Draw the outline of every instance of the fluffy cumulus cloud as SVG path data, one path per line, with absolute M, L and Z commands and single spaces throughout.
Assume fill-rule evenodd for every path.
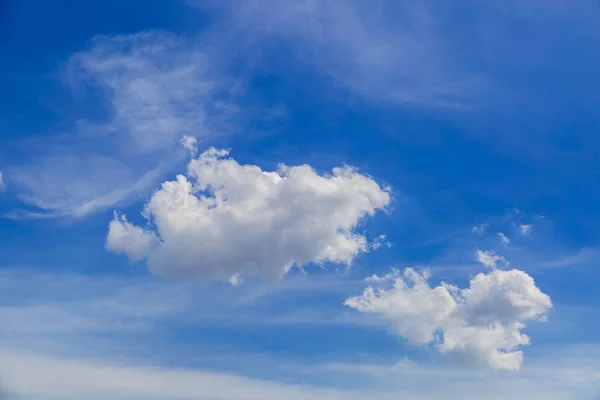
M 526 236 L 530 234 L 533 227 L 533 225 L 529 224 L 523 224 L 519 226 L 520 233 Z
M 368 279 L 370 285 L 362 295 L 347 299 L 345 304 L 361 312 L 376 313 L 389 322 L 393 331 L 415 346 L 425 346 L 432 345 L 442 354 L 452 353 L 473 361 L 486 363 L 495 369 L 518 370 L 522 364 L 523 354 L 519 348 L 529 344 L 529 337 L 521 332 L 527 321 L 544 319 L 547 312 L 552 306 L 551 299 L 537 287 L 532 277 L 520 270 L 494 270 L 488 273 L 480 273 L 471 279 L 468 288 L 462 288 L 444 283 L 431 287 L 427 275 L 408 268 L 403 271 L 395 270 L 383 277 L 374 276 Z
M 175 181 L 165 182 L 146 205 L 144 215 L 153 227 L 144 228 L 133 225 L 122 216 L 118 216 L 110 223 L 107 244 L 109 250 L 125 253 L 133 260 L 146 258 L 150 269 L 159 275 L 192 278 L 205 282 L 241 280 L 245 275 L 270 280 L 281 278 L 294 266 L 301 267 L 309 263 L 333 263 L 350 264 L 357 255 L 375 247 L 355 229 L 362 219 L 387 206 L 390 200 L 389 192 L 372 179 L 350 167 L 334 168 L 331 174 L 320 175 L 308 165 L 290 166 L 280 165 L 277 171 L 269 172 L 253 165 L 241 165 L 229 156 L 227 151 L 210 148 L 189 163 L 187 176 L 179 175 Z

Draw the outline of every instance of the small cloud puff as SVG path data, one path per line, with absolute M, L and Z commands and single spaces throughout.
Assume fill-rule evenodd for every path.
M 487 224 L 481 224 L 474 226 L 472 229 L 473 234 L 479 235 L 483 235 L 485 232 L 489 227 L 489 225 Z
M 498 236 L 501 240 L 503 245 L 507 248 L 510 243 L 510 240 L 504 233 L 500 232 L 499 231 Z
M 134 225 L 127 220 L 125 215 L 120 215 L 115 212 L 114 218 L 109 225 L 109 232 L 105 246 L 107 250 L 119 254 L 126 254 L 131 261 L 138 261 L 144 258 L 152 248 L 159 243 L 158 237 L 152 232 Z
M 186 148 L 189 151 L 192 156 L 195 156 L 197 152 L 197 147 L 198 141 L 195 137 L 186 135 L 184 135 L 181 140 L 181 143 L 185 149 Z
M 475 255 L 478 262 L 487 267 L 492 269 L 496 268 L 498 261 L 508 265 L 508 263 L 504 257 L 496 254 L 495 250 L 487 250 L 483 251 L 481 250 L 477 250 Z
M 533 225 L 529 224 L 523 224 L 519 226 L 519 229 L 521 234 L 526 236 L 530 234 L 533 227 Z

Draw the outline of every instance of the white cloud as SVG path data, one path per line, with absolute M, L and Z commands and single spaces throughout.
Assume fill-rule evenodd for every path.
M 480 224 L 476 226 L 475 225 L 472 229 L 472 232 L 477 235 L 483 235 L 485 232 L 489 227 L 489 225 L 487 224 Z
M 220 6 L 226 8 L 229 18 L 222 24 L 220 32 L 235 43 L 229 46 L 246 50 L 253 62 L 257 60 L 256 46 L 261 46 L 266 54 L 272 43 L 283 43 L 293 49 L 300 62 L 309 64 L 331 79 L 333 83 L 359 95 L 377 101 L 387 101 L 411 105 L 434 107 L 455 107 L 470 102 L 482 91 L 486 84 L 483 78 L 466 67 L 464 60 L 460 60 L 455 53 L 449 52 L 444 35 L 439 34 L 445 20 L 436 14 L 436 9 L 428 7 L 422 2 L 384 1 L 373 7 L 361 1 L 351 0 L 340 2 L 309 0 L 296 1 L 291 4 L 285 0 L 251 1 L 234 1 L 219 1 Z
M 133 261 L 137 261 L 146 257 L 150 250 L 158 244 L 158 237 L 152 232 L 143 229 L 128 222 L 125 215 L 119 215 L 115 214 L 114 219 L 109 225 L 109 233 L 107 237 L 106 244 L 106 249 L 118 254 L 125 253 Z
M 190 43 L 175 35 L 162 32 L 142 32 L 134 35 L 100 36 L 93 39 L 89 48 L 72 56 L 64 69 L 65 81 L 79 102 L 84 104 L 91 99 L 85 93 L 94 92 L 101 103 L 93 108 L 103 110 L 105 115 L 78 121 L 70 132 L 31 140 L 27 143 L 26 156 L 20 164 L 10 166 L 11 176 L 22 200 L 42 211 L 12 213 L 16 216 L 82 216 L 135 198 L 137 194 L 145 194 L 172 169 L 183 164 L 188 154 L 180 144 L 180 137 L 207 136 L 226 133 L 229 117 L 236 112 L 226 92 L 228 88 L 209 55 L 197 42 Z
M 5 187 L 4 181 L 3 178 L 3 173 L 4 172 L 0 171 L 0 191 L 4 189 Z
M 473 370 L 430 364 L 425 366 L 405 361 L 393 366 L 372 364 L 347 364 L 333 361 L 312 366 L 271 360 L 273 377 L 261 379 L 229 373 L 190 368 L 176 368 L 157 365 L 155 361 L 149 363 L 124 361 L 122 356 L 111 358 L 76 358 L 11 350 L 0 351 L 0 370 L 3 374 L 4 393 L 25 400 L 43 399 L 54 400 L 76 399 L 81 400 L 139 400 L 152 398 L 157 400 L 186 399 L 209 400 L 279 400 L 283 398 L 293 400 L 356 400 L 369 398 L 387 400 L 402 398 L 424 400 L 446 398 L 503 400 L 507 399 L 522 400 L 538 399 L 551 400 L 568 400 L 572 399 L 593 400 L 598 382 L 597 361 L 599 350 L 597 346 L 584 346 L 566 351 L 562 349 L 547 349 L 553 356 L 538 359 L 532 369 L 526 370 L 517 377 L 511 374 L 493 374 L 480 370 Z M 295 371 L 304 384 L 292 384 L 276 378 L 283 371 Z M 236 357 L 236 364 L 256 364 L 256 358 Z M 311 385 L 307 380 L 333 382 L 321 386 Z
M 70 58 L 68 78 L 76 81 L 75 86 L 83 81 L 98 86 L 109 93 L 113 114 L 107 129 L 116 134 L 127 133 L 126 142 L 138 151 L 146 152 L 175 147 L 183 134 L 197 134 L 197 129 L 203 126 L 207 101 L 217 89 L 216 75 L 212 68 L 212 62 L 202 50 L 191 45 L 175 35 L 159 32 L 143 32 L 138 34 L 109 37 L 96 37 L 89 51 L 78 53 Z
M 196 155 L 197 149 L 198 140 L 195 137 L 191 136 L 184 135 L 182 138 L 181 142 L 184 147 L 194 156 Z
M 529 224 L 523 224 L 519 226 L 519 231 L 520 229 L 521 234 L 526 236 L 530 234 L 533 227 L 533 225 Z
M 487 267 L 492 269 L 496 267 L 498 262 L 501 262 L 508 265 L 508 263 L 504 257 L 496 254 L 495 250 L 487 250 L 483 251 L 478 249 L 476 252 L 476 257 L 478 262 Z
M 48 399 L 158 399 L 252 400 L 257 399 L 278 399 L 303 400 L 316 399 L 320 400 L 361 399 L 364 394 L 332 389 L 324 389 L 303 385 L 294 385 L 221 373 L 214 373 L 190 369 L 173 369 L 162 367 L 131 365 L 118 365 L 99 361 L 77 360 L 27 354 L 3 353 L 1 365 L 6 369 L 5 379 L 9 384 L 5 391 L 25 399 L 43 398 Z
M 510 240 L 504 233 L 500 232 L 499 231 L 498 236 L 501 240 L 503 245 L 507 247 L 510 243 Z
M 599 347 L 595 345 L 552 344 L 546 347 L 540 342 L 528 355 L 520 374 L 499 374 L 487 368 L 470 368 L 459 365 L 452 359 L 402 361 L 394 366 L 394 356 L 382 358 L 377 341 L 381 332 L 355 325 L 352 329 L 362 329 L 364 348 L 360 364 L 347 364 L 356 358 L 333 346 L 317 354 L 289 351 L 285 356 L 242 346 L 235 338 L 220 334 L 213 340 L 199 342 L 196 335 L 173 336 L 165 333 L 186 329 L 230 332 L 234 328 L 244 335 L 250 325 L 252 333 L 272 334 L 274 323 L 279 327 L 288 323 L 277 316 L 296 319 L 295 325 L 305 329 L 312 324 L 329 324 L 344 310 L 334 305 L 349 292 L 361 290 L 365 281 L 345 281 L 334 274 L 288 277 L 272 290 L 251 282 L 238 288 L 211 287 L 199 290 L 196 284 L 160 280 L 153 277 L 89 276 L 16 269 L 0 270 L 0 320 L 5 321 L 0 330 L 0 381 L 2 394 L 25 400 L 44 399 L 118 400 L 125 399 L 243 399 L 248 395 L 258 399 L 311 398 L 329 395 L 328 400 L 357 399 L 409 399 L 430 400 L 442 398 L 478 399 L 515 399 L 590 400 L 597 383 Z M 345 325 L 326 325 L 331 338 L 344 333 Z M 595 316 L 580 308 L 581 322 L 591 327 Z M 319 321 L 303 320 L 308 307 L 312 313 L 324 313 Z M 249 302 L 238 303 L 246 294 L 254 299 Z M 553 323 L 558 323 L 562 312 L 558 309 Z M 231 388 L 232 392 L 221 391 L 221 385 Z M 351 313 L 360 321 L 365 315 Z M 294 386 L 288 382 L 303 382 Z
M 254 165 L 241 165 L 227 156 L 229 152 L 210 148 L 189 163 L 187 176 L 179 175 L 175 181 L 166 181 L 145 206 L 144 217 L 155 225 L 155 229 L 134 227 L 123 217 L 115 217 L 109 227 L 108 241 L 111 249 L 126 253 L 133 259 L 139 259 L 144 248 L 150 269 L 159 275 L 191 277 L 203 281 L 237 281 L 245 276 L 256 276 L 269 280 L 281 278 L 294 266 L 301 267 L 309 263 L 335 263 L 350 264 L 358 254 L 369 251 L 371 247 L 365 236 L 355 231 L 358 223 L 364 218 L 387 206 L 390 200 L 389 192 L 382 188 L 371 178 L 349 167 L 334 168 L 331 175 L 319 175 L 308 165 L 288 167 L 282 164 L 275 172 L 267 172 Z M 150 244 L 154 243 L 154 234 L 161 240 L 150 250 Z
M 391 385 L 400 391 L 396 392 L 397 398 L 426 400 L 433 399 L 472 399 L 501 400 L 512 399 L 516 400 L 545 399 L 566 400 L 575 398 L 580 399 L 597 400 L 599 378 L 594 371 L 598 371 L 597 360 L 599 349 L 597 345 L 569 345 L 557 347 L 553 346 L 543 347 L 541 352 L 528 357 L 526 364 L 519 374 L 501 373 L 484 368 L 461 368 L 452 363 L 437 362 L 433 363 L 419 363 L 403 359 L 394 365 L 331 363 L 322 365 L 323 373 L 342 373 L 347 383 L 363 380 L 367 376 L 371 376 L 375 387 L 385 388 Z
M 539 290 L 532 278 L 523 271 L 515 270 L 506 271 L 494 270 L 486 274 L 481 273 L 472 278 L 468 288 L 463 289 L 444 283 L 431 288 L 427 276 L 408 268 L 401 273 L 398 269 L 383 277 L 374 276 L 368 280 L 371 284 L 362 295 L 347 299 L 345 304 L 359 311 L 378 314 L 388 321 L 394 331 L 413 345 L 422 346 L 433 344 L 439 352 L 457 354 L 468 359 L 486 363 L 496 369 L 519 370 L 523 356 L 519 346 L 529 345 L 529 337 L 521 332 L 527 321 L 543 319 L 552 305 L 550 298 Z

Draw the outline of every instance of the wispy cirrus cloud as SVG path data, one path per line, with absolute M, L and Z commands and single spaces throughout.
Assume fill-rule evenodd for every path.
M 15 217 L 82 216 L 132 199 L 134 195 L 147 192 L 166 173 L 184 161 L 187 153 L 179 144 L 182 136 L 204 138 L 227 132 L 228 120 L 237 110 L 229 98 L 228 86 L 207 51 L 198 42 L 184 39 L 174 34 L 156 31 L 127 35 L 94 37 L 87 50 L 74 54 L 63 69 L 65 83 L 80 96 L 93 92 L 101 101 L 95 106 L 106 114 L 96 120 L 80 120 L 70 133 L 28 140 L 26 156 L 17 164 L 8 167 L 8 172 L 21 199 L 36 209 L 11 213 Z
M 454 121 L 469 138 L 484 139 L 494 144 L 494 151 L 511 157 L 517 153 L 535 157 L 531 162 L 552 158 L 583 164 L 579 156 L 575 161 L 548 132 L 553 131 L 553 122 L 564 123 L 562 119 L 576 103 L 584 110 L 590 104 L 598 104 L 596 93 L 600 82 L 590 66 L 598 62 L 597 52 L 588 51 L 574 52 L 570 50 L 579 46 L 597 49 L 600 45 L 596 27 L 600 8 L 595 0 L 587 0 L 567 5 L 560 1 L 512 1 L 499 4 L 466 0 L 441 5 L 427 0 L 407 1 L 383 1 L 374 6 L 359 1 L 301 0 L 291 5 L 284 0 L 236 1 L 188 0 L 193 6 L 217 8 L 220 19 L 214 28 L 226 48 L 233 48 L 248 69 L 254 67 L 285 76 L 291 65 L 319 83 L 320 92 L 330 93 L 332 88 L 342 89 L 343 97 L 366 99 L 370 105 L 416 110 Z M 582 134 L 579 138 L 589 145 L 582 148 L 595 148 L 595 136 Z M 587 174 L 587 169 L 578 167 L 578 174 Z M 504 123 L 508 117 L 514 122 L 510 127 Z M 273 60 L 283 58 L 282 66 Z M 536 184 L 545 185 L 541 179 Z
M 96 106 L 107 114 L 100 119 L 87 118 L 65 135 L 34 141 L 23 160 L 7 166 L 6 172 L 22 199 L 34 209 L 12 212 L 13 217 L 81 216 L 132 199 L 139 193 L 145 194 L 185 157 L 175 144 L 182 135 L 204 137 L 229 131 L 240 110 L 231 94 L 245 85 L 238 83 L 266 71 L 283 77 L 288 66 L 305 66 L 327 82 L 371 101 L 431 109 L 487 108 L 502 117 L 515 110 L 515 104 L 544 104 L 551 96 L 543 96 L 544 101 L 534 102 L 528 93 L 540 94 L 539 88 L 526 84 L 527 93 L 521 93 L 514 83 L 539 71 L 550 55 L 559 54 L 563 46 L 550 46 L 539 37 L 540 28 L 549 27 L 560 40 L 571 40 L 570 36 L 561 35 L 565 21 L 578 22 L 578 34 L 586 36 L 594 10 L 590 1 L 567 8 L 555 1 L 550 8 L 540 1 L 487 5 L 465 1 L 455 7 L 434 5 L 426 1 L 385 1 L 372 8 L 359 1 L 301 0 L 291 5 L 284 0 L 254 1 L 223 1 L 199 0 L 188 2 L 196 6 L 217 8 L 204 31 L 186 38 L 163 32 L 144 32 L 133 35 L 95 37 L 87 49 L 72 56 L 66 69 L 68 82 L 83 93 L 91 89 L 101 100 Z M 515 41 L 504 29 L 519 18 L 525 19 L 533 33 Z M 282 68 L 273 55 L 289 54 L 289 65 Z M 540 140 L 528 139 L 511 144 L 528 147 Z M 589 76 L 586 70 L 579 74 L 563 73 L 559 76 Z M 467 21 L 460 16 L 467 14 L 477 16 Z M 574 67 L 569 64 L 562 69 L 571 73 Z M 227 74 L 236 69 L 235 80 Z M 527 54 L 526 59 L 514 55 Z
M 349 279 L 334 273 L 311 279 L 295 274 L 271 289 L 253 280 L 241 286 L 215 285 L 199 290 L 196 282 L 163 281 L 155 277 L 92 276 L 70 273 L 57 273 L 28 269 L 4 268 L 0 273 L 0 318 L 6 322 L 0 332 L 0 336 L 7 342 L 28 343 L 31 348 L 43 338 L 87 345 L 99 336 L 120 333 L 119 341 L 128 342 L 128 334 L 144 336 L 149 341 L 164 325 L 182 324 L 193 330 L 202 327 L 259 327 L 325 325 L 358 325 L 358 320 L 348 318 L 343 309 L 330 309 L 314 302 L 304 302 L 305 298 L 320 298 L 330 305 L 329 296 L 342 296 L 351 288 L 360 289 L 363 280 Z M 71 348 L 77 353 L 78 346 Z
M 297 63 L 313 67 L 335 85 L 370 100 L 396 103 L 407 106 L 434 108 L 457 108 L 471 105 L 489 85 L 486 78 L 464 60 L 459 52 L 450 51 L 435 10 L 424 2 L 385 1 L 373 6 L 357 1 L 304 0 L 293 3 L 277 0 L 244 2 L 234 0 L 217 3 L 225 18 L 215 26 L 227 41 L 232 41 L 239 50 L 252 53 L 250 58 L 254 64 L 264 65 L 270 51 L 278 52 L 278 45 L 291 49 Z M 214 7 L 216 3 L 208 1 L 190 1 L 194 5 Z M 262 49 L 258 54 L 255 50 L 259 43 Z

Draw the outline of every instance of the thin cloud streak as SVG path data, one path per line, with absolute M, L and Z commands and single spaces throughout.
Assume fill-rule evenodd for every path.
M 29 140 L 27 157 L 20 163 L 7 168 L 22 201 L 36 208 L 32 210 L 16 210 L 8 215 L 13 218 L 80 217 L 129 201 L 135 201 L 135 195 L 147 195 L 158 181 L 187 158 L 187 152 L 179 143 L 184 135 L 202 138 L 227 133 L 228 121 L 238 110 L 228 97 L 229 88 L 219 73 L 207 51 L 195 41 L 186 41 L 176 35 L 164 32 L 143 32 L 134 35 L 98 36 L 92 41 L 89 49 L 73 55 L 63 70 L 67 86 L 76 91 L 93 90 L 100 94 L 109 110 L 107 119 L 100 122 L 79 121 L 73 132 L 38 140 Z

